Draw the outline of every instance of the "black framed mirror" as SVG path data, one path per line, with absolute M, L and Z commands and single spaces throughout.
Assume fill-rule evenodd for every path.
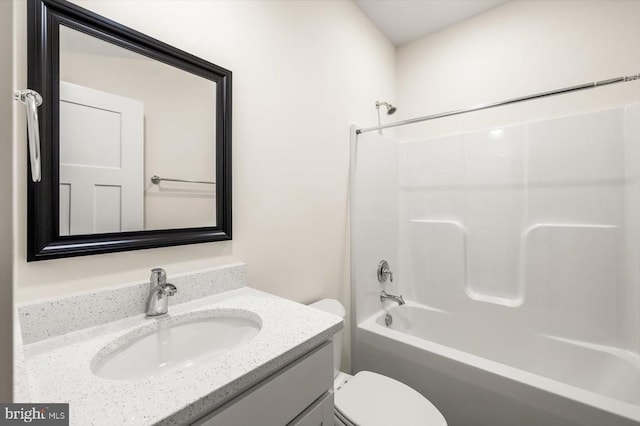
M 41 146 L 41 181 L 28 183 L 28 261 L 227 240 L 231 240 L 231 71 L 192 55 L 63 0 L 28 0 L 28 85 L 42 95 L 43 102 L 38 111 Z

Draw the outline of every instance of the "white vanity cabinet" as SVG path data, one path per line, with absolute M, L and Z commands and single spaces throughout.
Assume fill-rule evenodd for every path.
M 309 407 L 286 426 L 334 426 L 334 406 L 333 391 L 329 391 L 324 394 Z
M 198 421 L 194 425 L 205 426 L 333 426 L 333 343 L 329 341 L 316 348 L 236 397 Z

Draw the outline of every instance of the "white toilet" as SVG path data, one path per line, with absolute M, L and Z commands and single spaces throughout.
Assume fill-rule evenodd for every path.
M 353 376 L 339 371 L 342 346 L 342 330 L 334 336 L 334 380 L 335 426 L 447 426 L 446 420 L 434 405 L 419 393 L 407 385 L 388 377 L 376 373 L 365 371 L 360 372 Z M 345 310 L 341 303 L 333 299 L 323 299 L 308 306 L 345 318 Z

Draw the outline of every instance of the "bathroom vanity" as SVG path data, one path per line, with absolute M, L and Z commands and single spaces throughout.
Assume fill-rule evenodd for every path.
M 194 424 L 201 426 L 229 426 L 266 425 L 315 426 L 332 425 L 334 412 L 332 385 L 333 387 L 333 352 L 332 343 L 328 342 L 295 361 L 271 377 L 258 384 L 251 389 L 233 399 L 222 407 Z
M 240 264 L 168 278 L 179 291 L 170 301 L 168 314 L 156 317 L 143 314 L 150 283 L 146 281 L 20 305 L 17 311 L 20 320 L 16 350 L 19 374 L 17 380 L 19 402 L 69 402 L 71 425 L 170 425 L 193 424 L 210 426 L 221 425 L 312 425 L 331 424 L 333 417 L 333 334 L 342 327 L 342 319 L 315 309 L 247 287 L 245 280 L 245 265 Z

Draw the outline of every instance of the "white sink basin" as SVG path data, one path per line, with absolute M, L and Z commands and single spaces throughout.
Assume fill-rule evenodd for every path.
M 248 311 L 221 309 L 206 311 L 202 311 L 175 317 L 167 317 L 156 320 L 131 332 L 108 345 L 98 352 L 91 363 L 91 369 L 94 374 L 103 378 L 119 380 L 130 380 L 150 378 L 170 371 L 199 365 L 210 361 L 214 358 L 251 340 L 259 333 L 261 326 L 260 317 Z

